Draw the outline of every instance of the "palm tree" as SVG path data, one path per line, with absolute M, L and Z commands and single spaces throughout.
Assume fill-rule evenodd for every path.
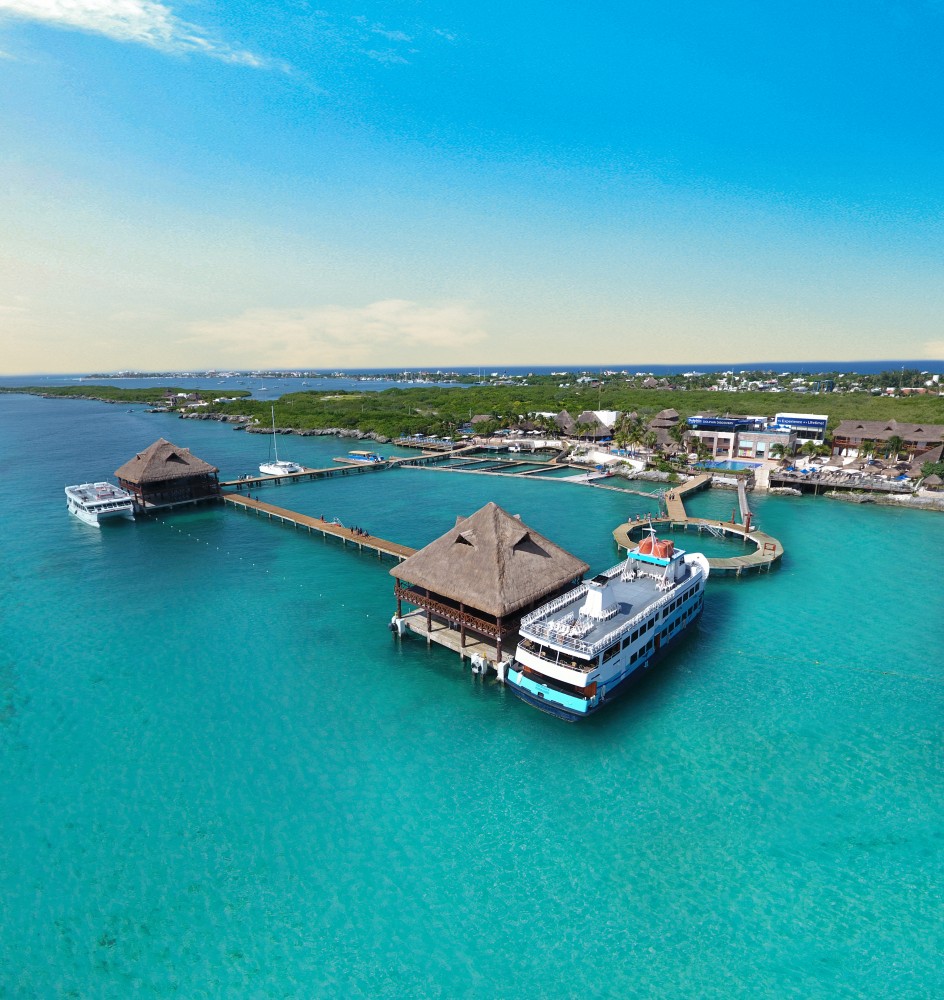
M 886 457 L 891 457 L 893 461 L 897 461 L 900 453 L 904 446 L 904 441 L 899 435 L 893 435 L 888 438 L 885 444 L 887 450 Z
M 688 425 L 680 421 L 669 429 L 669 435 L 672 439 L 680 448 L 684 446 L 685 440 L 688 434 Z
M 812 441 L 806 441 L 801 448 L 801 452 L 806 458 L 810 459 L 820 454 L 820 446 Z
M 770 456 L 773 458 L 779 458 L 782 465 L 788 464 L 792 457 L 795 446 L 787 442 L 777 442 L 770 448 Z
M 694 438 L 694 448 L 698 462 L 703 462 L 711 458 L 712 452 L 706 443 L 700 438 Z
M 642 442 L 644 437 L 644 431 L 641 423 L 638 419 L 631 422 L 628 432 L 628 440 L 633 449 L 633 455 Z
M 649 451 L 654 453 L 657 449 L 658 443 L 658 436 L 654 430 L 647 430 L 642 436 L 642 442 Z

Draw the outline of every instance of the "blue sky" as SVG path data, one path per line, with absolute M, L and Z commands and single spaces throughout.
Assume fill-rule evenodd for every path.
M 453 3 L 160 3 L 144 0 L 0 0 L 0 370 L 8 373 L 122 368 L 510 364 L 676 364 L 912 357 L 943 358 L 944 3 L 670 3 L 620 5 Z

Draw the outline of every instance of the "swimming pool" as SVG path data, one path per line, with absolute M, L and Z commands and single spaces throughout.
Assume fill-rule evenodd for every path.
M 761 467 L 761 463 L 755 463 L 732 460 L 715 460 L 698 463 L 696 467 L 707 469 L 719 469 L 736 470 L 755 469 Z

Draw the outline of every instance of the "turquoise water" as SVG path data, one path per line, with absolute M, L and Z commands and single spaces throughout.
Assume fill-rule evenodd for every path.
M 0 917 L 0 997 L 934 997 L 944 991 L 942 865 L 944 667 L 938 652 L 944 517 L 849 505 L 816 498 L 751 498 L 759 525 L 786 545 L 783 569 L 760 578 L 710 580 L 704 616 L 643 686 L 584 725 L 568 726 L 523 705 L 495 683 L 474 678 L 448 652 L 391 636 L 392 564 L 228 508 L 204 508 L 96 531 L 66 515 L 62 485 L 103 476 L 162 434 L 236 476 L 257 463 L 265 441 L 223 427 L 94 403 L 0 396 L 0 503 L 5 570 L 0 579 Z M 420 546 L 492 498 L 601 570 L 616 561 L 611 528 L 652 503 L 641 497 L 509 477 L 460 476 L 406 469 L 264 490 L 265 499 Z M 331 439 L 298 438 L 289 456 L 314 465 L 348 449 Z M 729 516 L 736 495 L 710 491 L 686 501 L 696 514 Z

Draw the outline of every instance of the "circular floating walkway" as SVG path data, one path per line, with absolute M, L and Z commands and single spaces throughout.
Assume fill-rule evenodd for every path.
M 755 551 L 744 555 L 728 557 L 707 557 L 712 574 L 723 576 L 769 571 L 783 556 L 783 548 L 778 540 L 758 530 L 748 531 L 743 525 L 700 518 L 685 517 L 681 518 L 659 518 L 623 523 L 613 531 L 613 535 L 618 547 L 627 550 L 636 545 L 650 526 L 670 530 L 681 530 L 740 538 L 755 545 Z

